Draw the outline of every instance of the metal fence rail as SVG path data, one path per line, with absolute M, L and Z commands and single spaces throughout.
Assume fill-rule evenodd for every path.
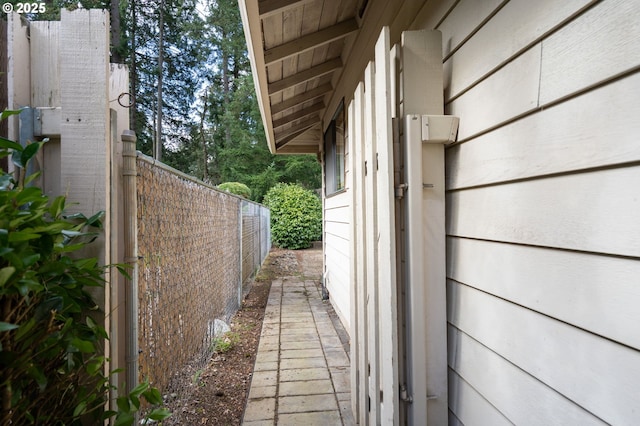
M 153 385 L 163 389 L 167 386 L 174 371 L 188 363 L 205 363 L 211 353 L 215 319 L 228 320 L 241 304 L 242 284 L 258 268 L 270 248 L 269 211 L 264 207 L 216 189 L 142 155 L 137 155 L 138 239 L 139 361 L 139 373 L 142 380 L 148 379 Z

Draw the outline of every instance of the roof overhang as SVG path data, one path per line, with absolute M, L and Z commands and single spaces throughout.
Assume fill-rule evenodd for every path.
M 239 0 L 240 9 L 259 105 L 269 147 L 272 153 L 288 154 L 317 153 L 321 152 L 322 130 L 322 120 L 344 65 L 343 61 L 359 30 L 358 10 L 366 0 Z

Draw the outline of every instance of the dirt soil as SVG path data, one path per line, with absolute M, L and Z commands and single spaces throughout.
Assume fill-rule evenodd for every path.
M 301 275 L 305 272 L 299 262 L 301 255 L 290 250 L 272 249 L 259 272 L 251 284 L 249 292 L 244 298 L 241 309 L 232 317 L 230 325 L 232 330 L 203 368 L 186 367 L 176 375 L 165 398 L 165 406 L 174 414 L 161 424 L 166 425 L 241 425 L 243 414 L 249 390 L 264 316 L 264 312 L 273 279 L 289 275 Z

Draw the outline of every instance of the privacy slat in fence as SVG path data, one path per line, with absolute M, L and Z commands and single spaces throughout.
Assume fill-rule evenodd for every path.
M 144 156 L 139 154 L 137 164 L 139 282 L 139 371 L 141 380 L 147 379 L 155 386 L 166 390 L 174 373 L 187 364 L 202 366 L 211 354 L 216 318 L 227 322 L 239 306 L 243 281 L 256 271 L 270 248 L 268 210 L 264 207 L 213 188 Z M 261 248 L 263 238 L 267 243 Z

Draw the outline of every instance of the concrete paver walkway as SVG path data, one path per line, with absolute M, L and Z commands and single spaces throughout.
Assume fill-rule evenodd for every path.
M 350 405 L 349 359 L 327 310 L 327 302 L 322 301 L 319 285 L 314 281 L 291 276 L 273 281 L 266 310 L 247 406 L 245 411 L 243 425 L 247 426 L 268 425 L 354 425 Z

